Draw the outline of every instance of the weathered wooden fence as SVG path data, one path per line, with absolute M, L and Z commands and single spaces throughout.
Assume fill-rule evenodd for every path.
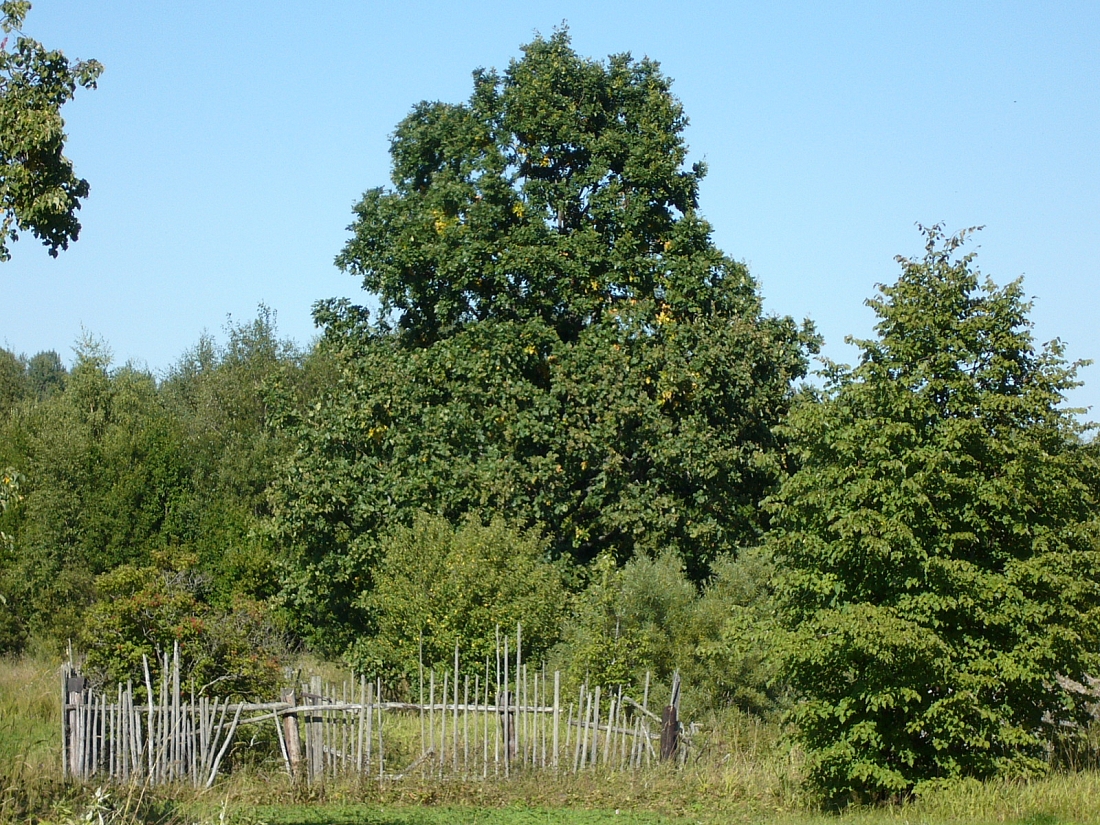
M 63 760 L 66 775 L 75 778 L 147 783 L 184 782 L 212 786 L 242 726 L 272 724 L 285 770 L 299 780 L 315 782 L 331 777 L 355 775 L 385 780 L 419 777 L 487 779 L 535 770 L 559 774 L 598 769 L 636 770 L 657 762 L 682 759 L 691 740 L 678 721 L 680 683 L 676 676 L 669 702 L 656 713 L 650 709 L 649 674 L 640 695 L 583 684 L 574 696 L 563 697 L 561 673 L 531 668 L 520 657 L 521 637 L 518 629 L 514 657 L 507 638 L 491 673 L 488 658 L 481 673 L 472 677 L 461 669 L 460 652 L 456 647 L 453 667 L 441 673 L 421 670 L 418 702 L 383 701 L 383 683 L 364 679 L 331 686 L 317 678 L 284 692 L 280 702 L 236 703 L 183 693 L 178 647 L 163 659 L 155 682 L 145 661 L 145 703 L 135 704 L 133 684 L 120 685 L 110 694 L 90 690 L 85 680 L 69 667 L 64 673 Z

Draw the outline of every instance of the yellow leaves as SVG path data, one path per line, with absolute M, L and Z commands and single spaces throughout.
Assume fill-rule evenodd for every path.
M 521 202 L 516 202 L 512 207 L 512 212 L 517 218 L 521 218 L 525 217 L 526 211 L 524 204 Z
M 442 234 L 459 223 L 457 216 L 452 217 L 447 215 L 444 211 L 434 207 L 430 212 L 434 220 L 434 227 L 437 234 Z
M 385 433 L 388 429 L 388 425 L 377 425 L 369 428 L 367 434 L 367 438 L 377 443 L 380 443 Z
M 533 345 L 529 345 L 524 348 L 524 352 L 528 355 L 532 356 L 537 355 L 537 348 Z

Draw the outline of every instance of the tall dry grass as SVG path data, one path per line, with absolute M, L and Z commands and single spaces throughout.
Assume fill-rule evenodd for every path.
M 0 658 L 0 821 L 17 821 L 51 804 L 63 791 L 60 781 L 61 703 L 60 673 L 56 664 L 40 657 L 7 658 Z

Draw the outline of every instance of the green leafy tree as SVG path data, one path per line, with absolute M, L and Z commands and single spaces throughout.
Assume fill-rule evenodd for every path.
M 30 358 L 26 364 L 26 379 L 28 391 L 32 396 L 40 399 L 48 396 L 64 388 L 68 373 L 56 351 L 49 350 L 40 352 Z
M 379 296 L 384 311 L 377 321 L 347 302 L 322 303 L 316 313 L 334 376 L 315 408 L 281 421 L 298 446 L 274 487 L 275 528 L 289 560 L 284 597 L 311 641 L 338 652 L 371 625 L 357 605 L 380 555 L 376 537 L 383 526 L 426 510 L 458 523 L 468 513 L 500 514 L 511 522 L 546 529 L 552 555 L 587 563 L 605 551 L 622 563 L 636 554 L 680 553 L 691 577 L 701 579 L 716 554 L 757 540 L 764 526 L 757 504 L 781 474 L 782 458 L 772 427 L 787 407 L 791 381 L 803 375 L 814 335 L 788 319 L 765 316 L 748 270 L 716 249 L 696 203 L 703 166 L 685 168 L 684 115 L 656 63 L 619 54 L 602 63 L 577 57 L 565 32 L 529 43 L 505 72 L 475 71 L 473 94 L 467 104 L 422 103 L 398 126 L 392 142 L 393 188 L 370 190 L 357 207 L 353 234 L 337 263 Z
M 11 50 L 6 37 L 0 48 L 0 209 L 4 213 L 0 230 L 0 260 L 10 259 L 7 241 L 17 241 L 20 232 L 30 231 L 46 245 L 52 257 L 78 238 L 81 227 L 75 213 L 89 193 L 88 181 L 75 176 L 71 161 L 64 156 L 64 122 L 60 114 L 61 107 L 73 97 L 76 87 L 94 88 L 103 68 L 96 60 L 70 62 L 60 51 L 49 50 L 20 31 L 31 3 L 20 0 L 6 0 L 0 4 L 0 27 L 6 33 L 18 33 Z
M 220 599 L 238 593 L 264 599 L 276 590 L 273 556 L 262 523 L 269 514 L 265 490 L 276 472 L 277 461 L 285 454 L 285 443 L 267 424 L 269 395 L 276 393 L 289 407 L 299 404 L 307 389 L 309 371 L 295 345 L 278 337 L 275 313 L 262 306 L 251 321 L 226 323 L 226 344 L 218 345 L 211 336 L 203 336 L 195 347 L 184 355 L 162 383 L 159 394 L 166 410 L 182 432 L 191 492 L 180 515 L 188 545 L 197 553 L 201 568 L 214 574 L 214 588 Z
M 101 343 L 88 340 L 81 345 L 67 388 L 23 408 L 16 420 L 22 454 L 17 465 L 29 479 L 16 535 L 17 551 L 7 572 L 31 627 L 60 641 L 75 635 L 83 609 L 94 599 L 93 577 L 126 563 L 147 564 L 152 551 L 186 541 L 185 503 L 190 495 L 183 438 L 178 425 L 162 406 L 153 376 L 128 366 L 111 371 L 109 351 Z
M 0 418 L 0 467 L 11 465 L 25 475 L 25 506 L 3 518 L 0 528 L 14 537 L 14 550 L 0 559 L 0 588 L 22 625 L 45 640 L 64 643 L 84 621 L 85 611 L 99 598 L 94 579 L 121 565 L 148 567 L 153 553 L 173 550 L 197 557 L 197 571 L 210 579 L 210 592 L 203 598 L 228 611 L 239 597 L 263 600 L 277 589 L 273 555 L 262 524 L 268 514 L 265 490 L 286 447 L 266 424 L 269 393 L 277 393 L 286 409 L 301 403 L 317 370 L 306 367 L 296 348 L 277 339 L 273 315 L 262 308 L 254 321 L 230 325 L 224 347 L 205 337 L 162 381 L 130 365 L 112 368 L 109 348 L 88 336 L 79 344 L 74 369 L 68 374 L 54 351 L 40 353 L 29 360 L 0 357 L 0 373 L 7 362 L 17 400 Z
M 862 355 L 856 368 L 830 365 L 826 389 L 791 415 L 789 431 L 801 465 L 772 501 L 772 546 L 782 575 L 777 588 L 792 635 L 785 675 L 801 697 L 793 716 L 812 761 L 812 779 L 833 800 L 880 798 L 906 793 L 925 780 L 1038 773 L 1047 767 L 1047 746 L 1061 723 L 1086 721 L 1082 698 L 1062 688 L 1060 677 L 1081 681 L 1100 665 L 1100 565 L 1096 527 L 1097 461 L 1080 442 L 1081 426 L 1061 404 L 1079 365 L 1065 363 L 1058 340 L 1036 350 L 1019 281 L 1001 287 L 979 277 L 970 254 L 959 253 L 967 233 L 949 238 L 933 226 L 923 259 L 900 259 L 902 276 L 868 303 L 878 316 L 875 340 L 856 341 Z
M 27 393 L 26 366 L 22 358 L 7 350 L 0 347 L 0 416 L 7 416 L 15 405 L 24 398 Z
M 415 679 L 422 656 L 425 665 L 451 667 L 456 643 L 461 653 L 463 671 L 472 676 L 483 672 L 485 658 L 495 659 L 498 630 L 511 635 L 521 623 L 524 657 L 537 662 L 559 637 L 565 595 L 562 568 L 547 561 L 545 541 L 533 531 L 520 532 L 508 527 L 500 518 L 486 525 L 471 517 L 455 527 L 441 517 L 420 514 L 411 527 L 397 527 L 384 536 L 385 555 L 377 573 L 377 585 L 365 598 L 365 606 L 373 616 L 379 632 L 355 646 L 352 660 L 361 671 Z

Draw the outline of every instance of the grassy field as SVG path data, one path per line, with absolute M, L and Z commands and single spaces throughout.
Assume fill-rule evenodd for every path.
M 937 789 L 908 804 L 825 813 L 800 788 L 798 755 L 782 743 L 775 729 L 745 717 L 728 716 L 711 727 L 703 756 L 680 769 L 660 768 L 640 773 L 609 772 L 549 779 L 544 775 L 518 775 L 506 781 L 469 782 L 411 779 L 400 782 L 349 781 L 306 787 L 294 784 L 274 765 L 255 764 L 239 769 L 206 792 L 187 787 L 106 789 L 62 783 L 59 776 L 60 702 L 57 664 L 31 658 L 0 661 L 0 823 L 55 823 L 61 825 L 127 825 L 131 823 L 254 825 L 546 825 L 658 825 L 662 823 L 763 823 L 770 825 L 868 825 L 1006 823 L 1037 825 L 1100 822 L 1100 772 L 1083 770 L 1029 782 L 964 783 Z

